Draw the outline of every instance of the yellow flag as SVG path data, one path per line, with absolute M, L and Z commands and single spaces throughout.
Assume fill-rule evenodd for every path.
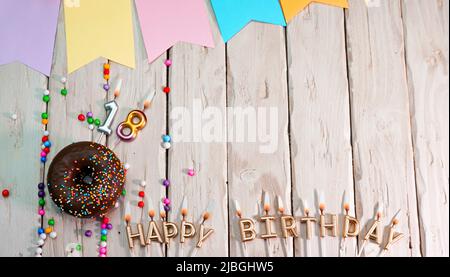
M 315 2 L 325 4 L 332 5 L 344 8 L 348 8 L 348 1 L 346 0 L 280 0 L 280 3 L 282 7 L 285 18 L 287 22 L 291 21 L 294 17 L 296 15 L 301 11 L 307 7 L 310 3 Z
M 124 65 L 134 68 L 135 64 L 135 55 L 132 17 L 131 0 L 65 0 L 64 3 L 67 50 L 68 73 L 72 72 L 100 57 L 103 57 Z

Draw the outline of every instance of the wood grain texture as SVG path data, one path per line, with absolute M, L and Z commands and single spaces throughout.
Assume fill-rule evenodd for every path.
M 61 10 L 58 25 L 52 70 L 49 82 L 50 95 L 51 99 L 48 106 L 49 116 L 49 123 L 48 128 L 52 145 L 46 169 L 47 169 L 57 153 L 65 147 L 76 142 L 93 140 L 97 132 L 89 130 L 87 122 L 79 122 L 77 116 L 81 113 L 93 112 L 94 117 L 104 121 L 105 113 L 103 106 L 106 100 L 106 93 L 102 90 L 103 76 L 103 64 L 106 59 L 98 59 L 67 76 L 66 43 L 65 36 L 63 8 Z M 84 256 L 98 256 L 97 244 L 100 240 L 100 227 L 96 219 L 78 219 L 61 212 L 48 196 L 47 199 L 47 211 L 45 225 L 50 217 L 55 218 L 55 229 L 59 234 L 58 239 L 50 241 L 44 248 L 44 256 L 66 256 L 65 249 L 69 243 L 81 243 Z M 68 95 L 64 97 L 59 92 L 64 87 L 60 79 L 66 75 Z M 90 239 L 83 235 L 86 230 L 92 230 L 93 235 Z
M 316 213 L 318 206 L 317 191 L 322 190 L 324 194 L 328 213 L 343 214 L 343 200 L 344 190 L 348 195 L 349 199 L 353 199 L 352 151 L 350 135 L 349 96 L 347 79 L 344 16 L 343 10 L 323 5 L 313 5 L 296 17 L 287 27 L 289 77 L 291 152 L 293 175 L 293 206 L 296 216 L 304 216 L 303 206 L 300 200 L 306 200 L 309 204 L 309 208 Z M 307 242 L 303 223 L 301 234 L 295 245 L 296 256 L 355 256 L 356 239 L 348 239 L 345 246 L 344 252 L 340 254 L 340 239 L 331 237 L 320 238 L 316 227 L 313 239 Z M 343 221 L 340 217 L 338 230 L 341 234 Z M 355 215 L 352 209 L 351 214 Z
M 286 213 L 290 213 L 291 187 L 288 130 L 288 105 L 286 65 L 286 58 L 284 28 L 267 24 L 251 23 L 228 43 L 227 60 L 227 89 L 228 107 L 245 109 L 255 107 L 267 109 L 265 118 L 256 124 L 249 119 L 246 124 L 243 118 L 239 118 L 228 112 L 228 165 L 229 199 L 230 203 L 237 200 L 240 204 L 244 217 L 251 218 L 256 222 L 256 227 L 259 233 L 265 229 L 259 222 L 259 217 L 263 215 L 262 208 L 263 191 L 268 192 L 270 196 L 272 209 L 270 213 L 275 214 L 276 203 L 275 199 L 278 194 L 286 205 Z M 282 238 L 272 239 L 267 243 L 258 236 L 257 240 L 246 243 L 249 256 L 293 256 L 293 241 L 289 239 L 285 242 Z M 254 127 L 270 129 L 269 119 L 270 107 L 275 109 L 275 121 L 278 126 L 271 126 L 277 130 L 275 137 L 276 141 L 274 151 L 263 153 L 261 148 L 262 142 L 257 140 L 251 142 L 252 138 L 251 133 L 256 131 Z M 243 256 L 243 252 L 239 230 L 238 221 L 235 215 L 235 207 L 230 204 L 230 256 Z M 239 142 L 238 137 L 244 134 L 244 142 Z M 245 128 L 240 130 L 240 125 Z
M 170 98 L 170 132 L 174 141 L 169 152 L 169 178 L 172 183 L 169 189 L 169 197 L 173 203 L 170 215 L 170 220 L 179 224 L 181 220 L 181 205 L 185 196 L 187 201 L 189 214 L 186 220 L 194 223 L 197 229 L 197 233 L 194 239 L 187 240 L 182 247 L 178 242 L 169 248 L 168 256 L 193 256 L 195 246 L 198 241 L 199 229 L 203 213 L 208 209 L 212 217 L 205 222 L 206 227 L 215 229 L 213 235 L 206 240 L 202 248 L 196 250 L 196 256 L 228 256 L 228 250 L 227 164 L 226 137 L 226 79 L 225 46 L 222 42 L 217 28 L 211 18 L 216 44 L 214 50 L 186 43 L 178 43 L 171 51 L 171 57 L 173 64 L 170 68 L 170 85 L 171 89 Z M 207 129 L 208 123 L 219 123 L 215 130 L 224 134 L 219 140 L 211 141 L 205 136 L 210 130 L 193 126 L 202 126 Z M 196 176 L 192 177 L 188 176 L 186 172 L 190 167 L 196 171 Z M 197 118 L 194 113 L 204 114 L 202 118 Z M 188 113 L 183 116 L 180 112 L 185 109 Z M 216 119 L 209 117 L 219 115 Z M 197 136 L 194 132 L 199 132 Z
M 350 0 L 350 8 L 346 12 L 349 74 L 351 97 L 351 111 L 356 201 L 357 216 L 365 226 L 374 217 L 374 209 L 380 201 L 384 207 L 384 225 L 388 225 L 397 211 L 401 209 L 400 224 L 397 229 L 405 234 L 405 238 L 389 251 L 388 256 L 420 256 L 419 235 L 412 149 L 407 86 L 400 1 L 380 1 L 380 7 L 367 7 L 364 1 L 356 1 Z M 378 255 L 380 249 L 377 245 L 369 243 L 363 254 L 367 256 Z M 384 244 L 388 233 L 384 229 Z
M 161 136 L 166 131 L 166 96 L 161 92 L 166 82 L 166 69 L 164 65 L 164 55 L 149 65 L 140 31 L 136 11 L 134 8 L 133 15 L 135 30 L 135 44 L 137 60 L 136 68 L 132 69 L 115 63 L 111 64 L 112 90 L 120 77 L 123 81 L 121 94 L 117 100 L 119 111 L 113 125 L 115 130 L 116 126 L 126 119 L 129 112 L 136 109 L 143 109 L 143 103 L 150 93 L 157 92 L 150 109 L 146 111 L 148 121 L 146 127 L 140 131 L 136 140 L 131 142 L 120 142 L 115 132 L 108 138 L 108 144 L 117 154 L 121 161 L 130 165 L 127 175 L 126 187 L 127 193 L 119 208 L 109 215 L 115 227 L 114 231 L 110 232 L 108 251 L 108 256 L 143 256 L 147 255 L 154 256 L 161 256 L 165 255 L 160 246 L 153 244 L 146 249 L 137 245 L 130 254 L 125 229 L 124 215 L 126 202 L 130 202 L 133 228 L 136 223 L 143 222 L 147 231 L 148 209 L 155 209 L 159 215 L 159 203 L 165 195 L 165 189 L 160 181 L 165 178 L 166 164 L 165 151 L 160 147 Z M 146 206 L 142 209 L 137 206 L 139 199 L 138 194 L 141 189 L 146 193 L 147 199 L 151 199 L 152 204 L 147 201 Z M 140 186 L 141 180 L 146 182 L 145 189 Z M 113 97 L 111 90 L 110 101 Z
M 448 158 L 449 148 L 449 54 L 449 1 L 427 1 L 410 0 L 402 2 L 405 37 L 406 58 L 408 70 L 408 78 L 414 152 L 421 239 L 421 247 L 423 256 L 449 256 L 449 206 L 448 202 L 449 192 L 449 162 Z
M 40 217 L 37 213 L 38 207 L 37 184 L 41 182 L 43 177 L 43 167 L 40 162 L 40 143 L 42 135 L 41 113 L 45 111 L 46 106 L 42 99 L 43 92 L 47 87 L 47 77 L 21 64 L 14 63 L 7 65 L 0 66 L 0 140 L 3 157 L 0 161 L 0 190 L 9 189 L 10 197 L 0 199 L 0 252 L 0 256 L 34 256 L 38 238 L 37 229 L 40 224 Z M 17 120 L 12 119 L 13 114 L 17 115 Z

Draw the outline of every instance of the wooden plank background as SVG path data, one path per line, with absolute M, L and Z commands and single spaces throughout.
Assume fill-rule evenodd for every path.
M 119 78 L 123 80 L 123 89 L 119 100 L 120 112 L 116 121 L 124 119 L 129 110 L 141 107 L 148 94 L 156 92 L 155 101 L 148 113 L 149 123 L 134 143 L 118 143 L 115 135 L 101 141 L 114 149 L 123 162 L 129 163 L 126 200 L 132 205 L 133 222 L 148 222 L 147 213 L 149 206 L 158 210 L 161 199 L 167 195 L 173 203 L 169 219 L 177 223 L 181 220 L 180 209 L 183 198 L 188 200 L 189 220 L 197 225 L 208 208 L 213 216 L 206 224 L 216 230 L 196 256 L 244 256 L 233 201 L 239 201 L 244 216 L 257 221 L 261 211 L 264 191 L 270 195 L 272 214 L 276 213 L 277 197 L 282 198 L 287 213 L 300 217 L 303 213 L 303 200 L 308 202 L 313 214 L 317 215 L 317 193 L 323 190 L 328 213 L 341 213 L 344 191 L 352 200 L 351 213 L 360 219 L 365 231 L 377 205 L 382 202 L 385 211 L 382 223 L 387 225 L 395 213 L 401 209 L 400 230 L 406 236 L 386 255 L 395 256 L 448 256 L 449 216 L 448 192 L 449 188 L 449 79 L 448 0 L 382 0 L 368 7 L 364 1 L 350 0 L 350 8 L 346 10 L 313 3 L 284 28 L 263 23 L 252 23 L 225 45 L 222 40 L 209 5 L 216 48 L 210 49 L 185 43 L 178 44 L 151 64 L 148 63 L 135 10 L 134 15 L 137 64 L 135 70 L 111 62 L 111 86 L 115 86 Z M 113 97 L 103 91 L 102 65 L 109 60 L 99 58 L 67 77 L 69 94 L 65 97 L 60 95 L 61 77 L 67 75 L 63 17 L 60 13 L 52 73 L 49 78 L 18 63 L 0 66 L 0 145 L 5 158 L 0 160 L 0 189 L 10 189 L 11 196 L 0 200 L 0 256 L 33 256 L 37 239 L 36 230 L 39 225 L 37 184 L 45 179 L 49 163 L 43 166 L 39 160 L 41 134 L 40 113 L 48 109 L 50 117 L 48 128 L 53 145 L 49 162 L 60 149 L 75 141 L 97 140 L 99 135 L 77 120 L 77 114 L 91 111 L 100 119 L 105 118 L 104 103 Z M 247 243 L 246 251 L 249 256 L 354 256 L 363 241 L 354 239 L 347 240 L 345 249 L 340 250 L 341 238 L 328 238 L 305 241 L 303 225 L 300 239 L 257 240 Z M 58 239 L 46 241 L 44 256 L 66 256 L 65 247 L 71 243 L 81 243 L 84 256 L 97 256 L 100 228 L 96 220 L 79 220 L 59 212 L 48 197 L 46 219 L 55 218 Z M 277 146 L 273 154 L 261 153 L 259 143 L 237 141 L 234 131 L 240 123 L 230 108 L 246 108 L 261 107 L 277 109 Z M 223 135 L 227 140 L 208 142 L 182 140 L 175 110 L 184 107 L 189 111 L 198 104 L 203 112 L 213 107 L 222 114 Z M 152 244 L 148 253 L 142 249 L 128 251 L 123 220 L 125 204 L 122 200 L 110 216 L 114 228 L 108 235 L 108 256 L 191 256 L 195 241 L 189 241 L 182 247 L 174 242 L 166 250 Z M 145 180 L 145 193 L 151 200 L 143 211 L 137 207 L 139 183 Z M 173 134 L 174 143 L 168 152 L 161 147 L 161 135 Z M 362 255 L 377 256 L 380 248 L 370 243 Z M 51 102 L 47 105 L 40 100 L 46 88 L 51 90 Z M 173 183 L 167 190 L 160 183 L 167 177 Z M 173 89 L 168 96 L 161 91 L 167 84 Z M 195 178 L 186 175 L 187 168 L 195 168 Z M 167 57 L 174 62 L 168 70 L 163 64 Z M 93 230 L 91 239 L 84 236 L 85 230 Z

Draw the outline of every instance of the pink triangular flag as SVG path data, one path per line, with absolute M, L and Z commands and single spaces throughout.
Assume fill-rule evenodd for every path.
M 209 20 L 205 7 L 204 0 L 163 0 L 136 0 L 136 3 L 144 41 L 147 51 L 149 62 L 152 62 L 167 50 L 178 42 L 187 42 L 208 47 L 214 47 L 214 43 Z

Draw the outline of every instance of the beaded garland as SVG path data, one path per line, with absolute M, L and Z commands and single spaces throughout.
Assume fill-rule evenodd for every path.
M 48 177 L 48 187 L 50 196 L 55 203 L 61 210 L 79 218 L 91 218 L 104 215 L 113 207 L 121 195 L 124 188 L 125 178 L 125 171 L 120 161 L 114 153 L 105 146 L 91 142 L 80 142 L 68 146 L 59 152 L 53 161 L 50 167 Z

